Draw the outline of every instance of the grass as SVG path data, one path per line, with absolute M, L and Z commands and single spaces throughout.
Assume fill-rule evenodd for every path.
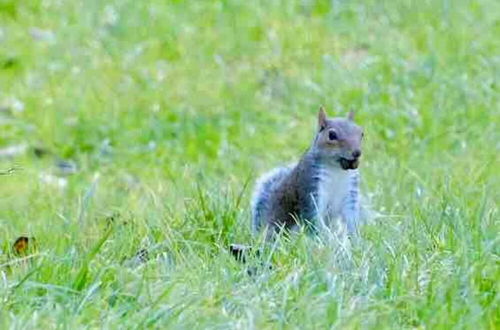
M 500 4 L 495 0 L 459 1 L 235 1 L 30 1 L 0 0 L 0 172 L 0 276 L 0 327 L 5 328 L 281 328 L 440 328 L 493 329 L 499 325 L 499 146 Z M 374 205 L 384 216 L 363 227 L 359 240 L 350 245 L 340 240 L 326 243 L 302 234 L 265 251 L 263 257 L 274 265 L 252 276 L 228 254 L 227 247 L 232 242 L 258 244 L 249 231 L 249 194 L 257 175 L 279 164 L 298 158 L 312 138 L 318 105 L 325 104 L 331 113 L 342 114 L 354 107 L 366 132 L 362 169 L 364 190 L 370 194 Z M 10 248 L 18 236 L 36 237 L 36 245 L 17 256 Z M 150 260 L 142 264 L 135 255 L 146 248 Z

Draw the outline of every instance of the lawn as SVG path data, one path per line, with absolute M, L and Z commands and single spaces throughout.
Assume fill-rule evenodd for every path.
M 138 1 L 0 0 L 0 328 L 61 328 L 314 329 L 424 328 L 429 329 L 494 329 L 499 327 L 500 251 L 499 191 L 500 111 L 500 2 L 492 0 L 241 1 Z M 280 164 L 298 159 L 312 141 L 319 105 L 325 105 L 330 113 L 343 116 L 352 107 L 365 131 L 361 169 L 363 190 L 380 216 L 363 226 L 359 237 L 352 241 L 297 235 L 265 248 L 261 259 L 242 266 L 228 252 L 229 243 L 263 244 L 251 234 L 249 202 L 253 185 L 258 175 Z M 20 243 L 12 246 L 19 236 L 29 237 L 27 247 Z

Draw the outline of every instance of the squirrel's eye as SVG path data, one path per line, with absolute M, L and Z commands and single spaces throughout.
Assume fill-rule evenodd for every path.
M 334 141 L 332 140 L 337 140 L 338 138 L 338 137 L 335 131 L 331 130 L 329 132 L 329 140 Z

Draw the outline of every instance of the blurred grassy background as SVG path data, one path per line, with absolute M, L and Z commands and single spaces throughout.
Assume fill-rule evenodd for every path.
M 148 1 L 30 1 L 0 0 L 0 171 L 17 168 L 11 175 L 0 175 L 0 231 L 4 249 L 0 262 L 4 265 L 2 315 L 6 326 L 74 325 L 113 326 L 125 321 L 134 326 L 172 325 L 206 327 L 376 327 L 386 324 L 394 327 L 445 326 L 452 324 L 465 327 L 498 325 L 498 189 L 500 37 L 500 2 L 491 0 L 471 1 Z M 273 255 L 281 267 L 255 282 L 226 254 L 227 243 L 250 241 L 248 199 L 250 188 L 258 174 L 281 163 L 297 159 L 313 138 L 317 108 L 323 103 L 333 116 L 354 108 L 366 133 L 362 168 L 364 188 L 372 195 L 374 206 L 387 216 L 364 228 L 363 239 L 348 258 L 340 258 L 332 248 L 307 241 L 286 245 Z M 30 264 L 19 267 L 9 247 L 19 235 L 35 236 L 39 247 Z M 122 263 L 142 248 L 156 249 L 151 261 L 138 269 Z

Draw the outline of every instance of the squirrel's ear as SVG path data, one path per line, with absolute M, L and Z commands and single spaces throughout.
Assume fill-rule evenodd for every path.
M 323 130 L 326 127 L 327 123 L 327 115 L 323 106 L 321 106 L 318 115 L 318 127 L 319 131 Z
M 347 120 L 354 121 L 355 114 L 354 110 L 351 109 L 348 114 L 347 118 L 349 119 Z

